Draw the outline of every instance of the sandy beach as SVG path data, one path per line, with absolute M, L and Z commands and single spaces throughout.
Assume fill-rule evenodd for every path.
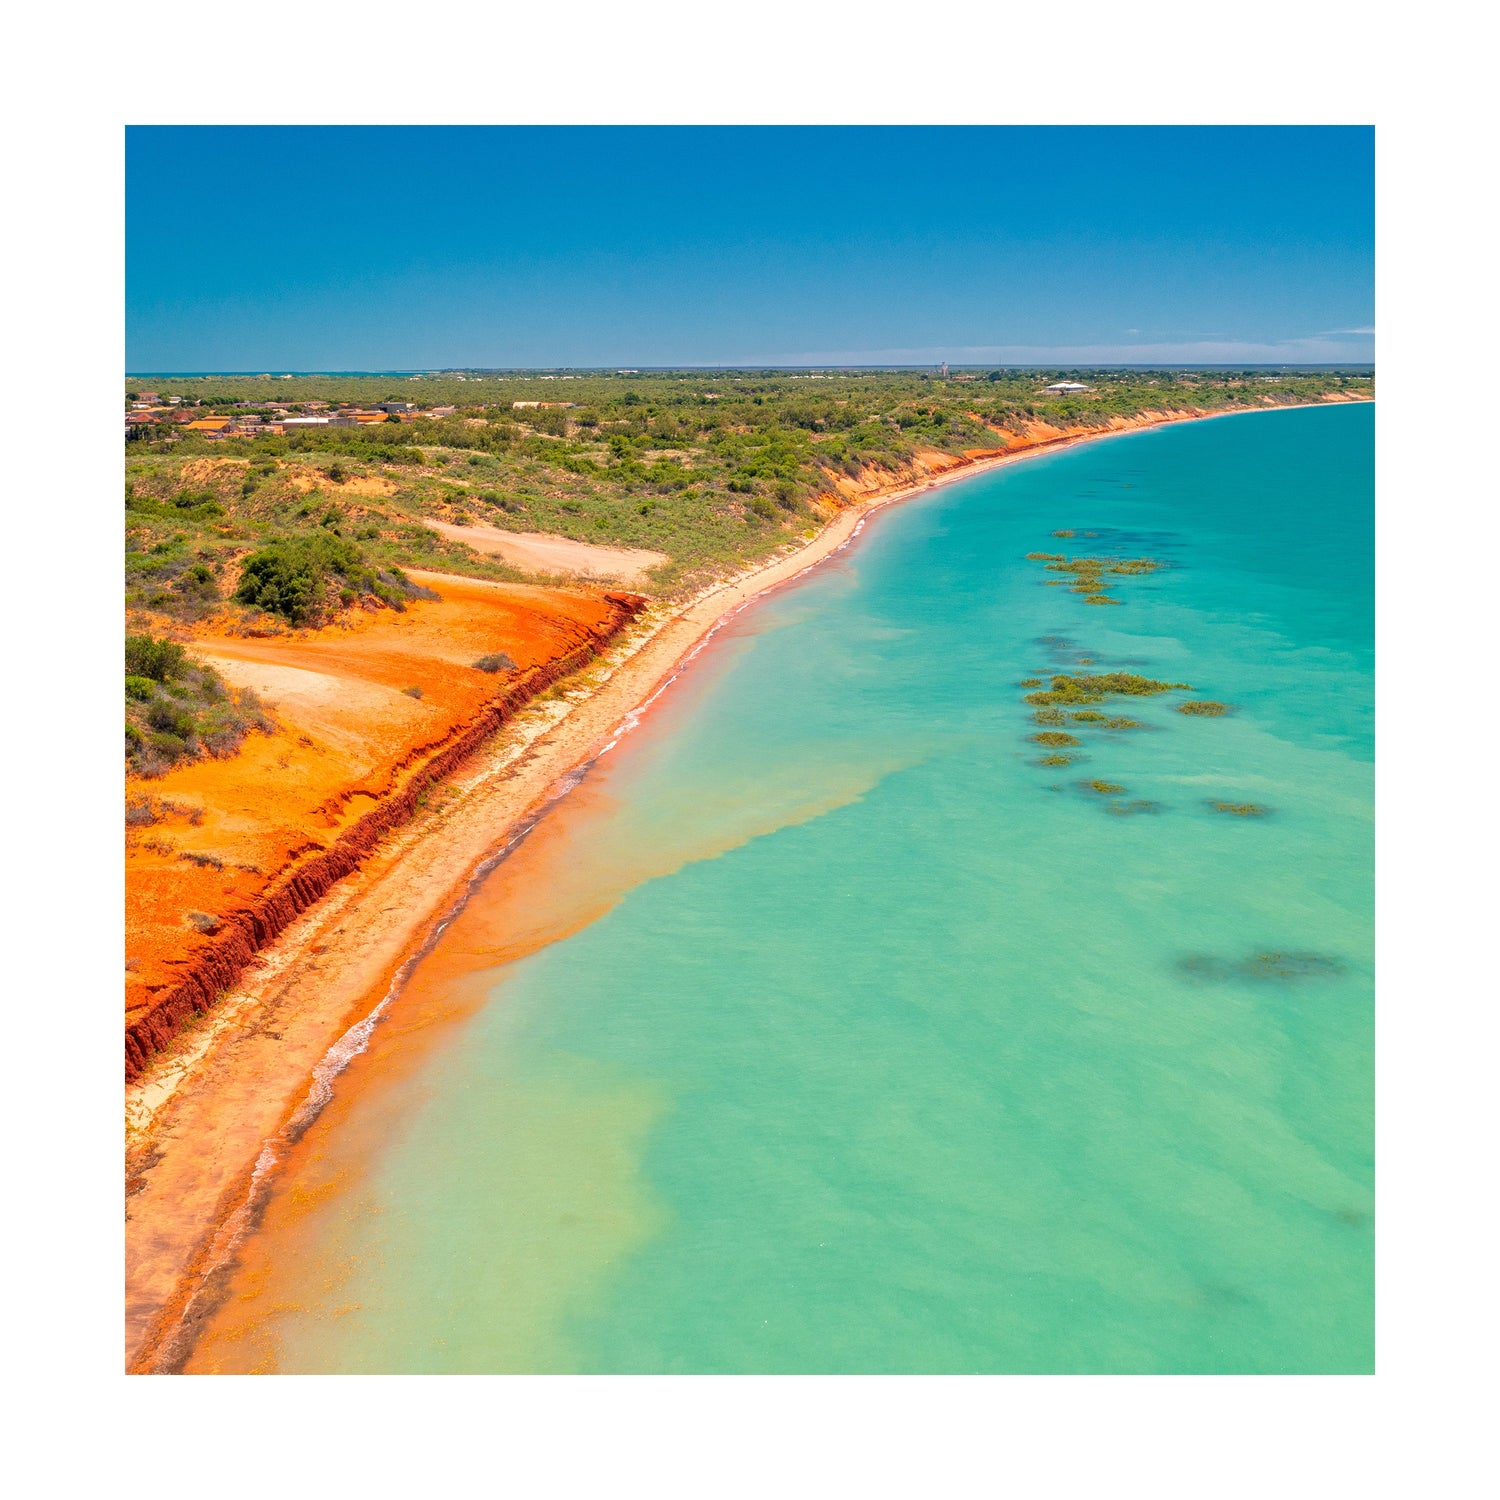
M 254 1225 L 256 1198 L 274 1174 L 277 1141 L 302 1130 L 368 1026 L 399 996 L 401 981 L 473 885 L 605 748 L 630 728 L 731 616 L 852 544 L 877 511 L 944 485 L 1056 448 L 1167 423 L 1235 413 L 1156 412 L 1103 429 L 1064 432 L 985 459 L 927 454 L 917 477 L 884 491 L 844 492 L 845 506 L 813 538 L 752 570 L 709 587 L 684 603 L 649 607 L 561 698 L 531 706 L 462 765 L 418 816 L 389 834 L 369 858 L 280 934 L 199 1029 L 185 1036 L 127 1090 L 127 1367 L 138 1372 L 176 1369 L 239 1235 Z

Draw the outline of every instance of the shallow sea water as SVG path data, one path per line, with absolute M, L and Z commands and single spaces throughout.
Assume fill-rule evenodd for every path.
M 1373 1364 L 1373 406 L 1248 415 L 1129 434 L 1019 463 L 885 512 L 853 549 L 743 614 L 495 874 L 439 943 L 296 1154 L 189 1369 L 301 1371 L 1046 1372 L 1361 1372 Z M 1147 727 L 1113 732 L 1077 726 L 1082 761 L 1042 768 L 1020 679 L 1077 668 L 1192 683 L 1195 692 L 1104 704 Z M 1155 556 L 1173 567 L 1117 582 L 1122 608 L 1087 606 L 1026 552 Z M 1189 695 L 1231 703 L 1228 717 L 1188 718 L 1171 707 Z M 1219 813 L 1212 800 L 1264 805 L 1263 818 Z

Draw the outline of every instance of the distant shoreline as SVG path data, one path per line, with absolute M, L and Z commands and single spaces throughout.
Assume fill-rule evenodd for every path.
M 822 364 L 720 364 L 638 365 L 626 371 L 616 367 L 449 367 L 445 369 L 277 371 L 162 371 L 126 372 L 124 380 L 256 379 L 267 378 L 324 379 L 366 377 L 440 378 L 461 375 L 528 377 L 545 375 L 612 376 L 621 374 L 706 373 L 730 375 L 740 372 L 814 371 L 819 372 L 863 371 L 900 373 L 933 369 L 933 364 Z M 1210 364 L 1093 364 L 1079 369 L 1152 373 L 1163 370 L 1288 372 L 1311 375 L 1330 373 L 1375 375 L 1374 363 L 1302 365 L 1230 363 Z M 1063 369 L 1055 364 L 962 364 L 949 362 L 950 370 L 975 371 L 996 369 L 1053 372 Z
M 266 962 L 214 1011 L 195 1059 L 168 1088 L 150 1073 L 127 1092 L 127 1107 L 153 1159 L 141 1190 L 128 1200 L 127 1367 L 136 1373 L 177 1368 L 191 1344 L 195 1294 L 213 1296 L 215 1279 L 232 1264 L 234 1244 L 273 1182 L 275 1143 L 305 1108 L 312 1082 L 306 1058 L 317 1058 L 317 1089 L 325 1089 L 361 1047 L 357 1034 L 398 998 L 403 979 L 496 857 L 570 789 L 569 779 L 628 733 L 729 619 L 853 545 L 875 513 L 933 490 L 1033 456 L 1113 436 L 1213 417 L 1369 403 L 1358 398 L 1210 412 L 1176 409 L 1124 420 L 1101 430 L 1076 430 L 990 456 L 969 456 L 853 500 L 804 545 L 707 589 L 675 609 L 659 609 L 628 642 L 605 653 L 602 682 L 561 719 L 524 738 L 501 734 L 452 779 L 463 792 L 454 804 L 394 834 L 357 880 L 329 893 L 267 949 Z M 276 1062 L 249 1077 L 234 1067 L 233 1042 L 246 1017 L 272 1005 L 286 1043 Z M 204 1142 L 213 1142 L 211 1171 L 202 1160 Z

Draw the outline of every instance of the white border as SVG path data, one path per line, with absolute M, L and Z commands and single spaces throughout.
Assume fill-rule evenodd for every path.
M 384 5 L 287 12 L 26 12 L 12 24 L 10 313 L 10 729 L 12 973 L 6 1027 L 12 1107 L 12 1371 L 24 1387 L 18 1466 L 45 1491 L 106 1482 L 130 1495 L 202 1482 L 223 1493 L 440 1493 L 459 1482 L 554 1496 L 638 1489 L 678 1494 L 1310 1495 L 1473 1493 L 1493 1257 L 1483 1213 L 1494 1188 L 1479 1153 L 1493 1060 L 1493 976 L 1474 950 L 1490 924 L 1486 674 L 1467 665 L 1494 636 L 1489 603 L 1489 270 L 1477 264 L 1489 170 L 1473 153 L 1484 136 L 1477 45 L 1454 14 L 1383 31 L 1367 6 L 1280 3 L 1222 13 L 1197 4 L 907 7 L 802 4 L 711 10 L 698 5 L 528 7 Z M 119 1370 L 118 1045 L 109 1017 L 119 994 L 117 453 L 112 424 L 123 366 L 121 125 L 169 122 L 1378 123 L 1380 152 L 1381 387 L 1380 440 L 1380 1374 L 1369 1379 L 1181 1378 L 126 1381 Z M 920 183 L 892 211 L 921 213 Z

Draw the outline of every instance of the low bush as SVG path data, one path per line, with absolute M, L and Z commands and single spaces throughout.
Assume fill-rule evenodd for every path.
M 141 776 L 159 776 L 184 759 L 233 754 L 252 730 L 270 733 L 274 728 L 251 691 L 232 694 L 218 674 L 205 664 L 192 660 L 179 644 L 145 635 L 127 637 L 125 752 L 129 768 Z M 126 821 L 143 823 L 156 820 L 149 798 Z M 191 822 L 201 821 L 201 813 L 188 817 Z M 162 808 L 182 811 L 163 801 Z
M 405 610 L 404 596 L 413 591 L 398 572 L 379 572 L 367 565 L 359 548 L 349 541 L 327 533 L 276 541 L 245 559 L 234 597 L 239 601 L 280 616 L 297 626 L 322 624 L 344 601 L 345 594 L 371 596 L 395 610 Z
M 506 652 L 486 654 L 473 663 L 476 669 L 489 673 L 518 670 L 517 664 Z
M 127 679 L 136 678 L 149 679 L 158 683 L 168 682 L 181 670 L 186 656 L 185 649 L 179 644 L 164 638 L 156 638 L 148 634 L 127 635 L 125 643 L 125 668 Z

